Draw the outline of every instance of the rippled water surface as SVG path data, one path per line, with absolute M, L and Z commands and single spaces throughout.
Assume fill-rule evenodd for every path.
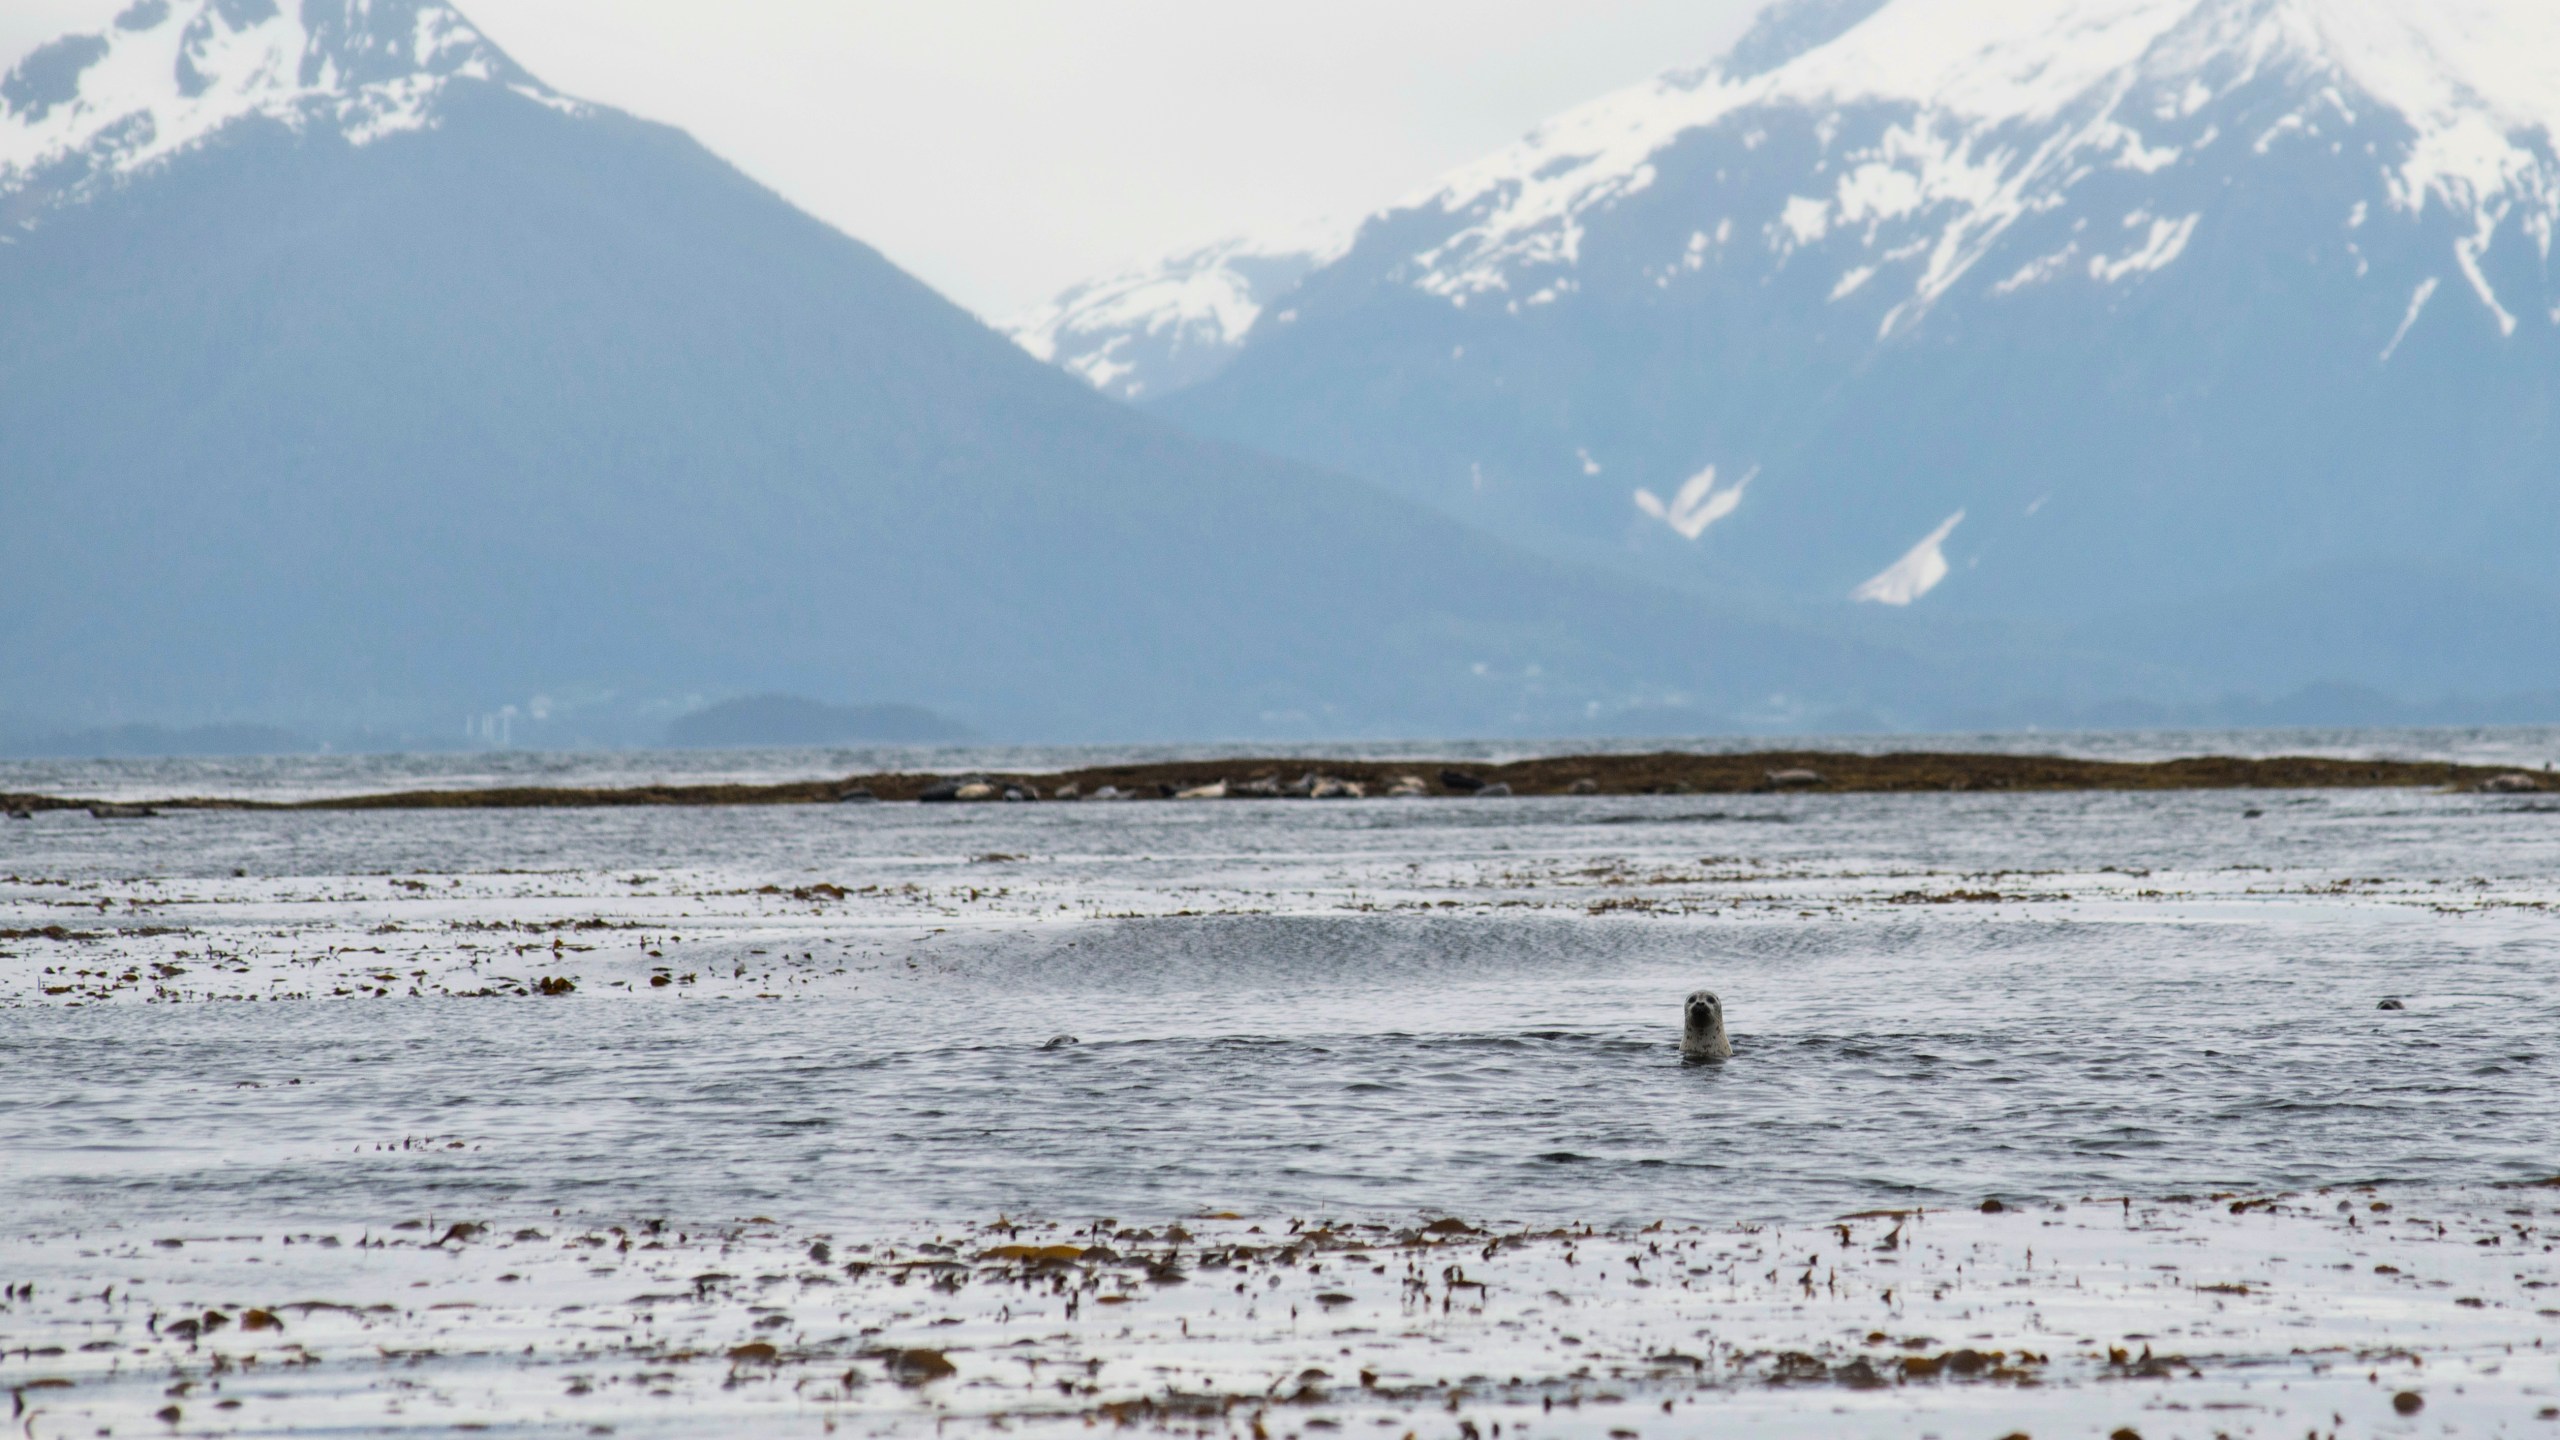
M 374 1216 L 411 1209 L 782 1217 L 801 1224 L 987 1214 L 1448 1213 L 1603 1221 L 1825 1215 L 1863 1204 L 2391 1182 L 2478 1184 L 2560 1171 L 2560 805 L 2527 799 L 2363 791 L 2235 795 L 1869 796 L 258 815 L 202 812 L 122 825 L 57 814 L 0 828 L 0 929 L 70 932 L 0 942 L 0 1211 L 37 1224 L 87 1217 Z M 1674 1052 L 1680 995 L 1704 984 L 1727 1000 L 1739 1054 L 1726 1065 L 1683 1068 Z M 517 993 L 556 975 L 573 994 Z

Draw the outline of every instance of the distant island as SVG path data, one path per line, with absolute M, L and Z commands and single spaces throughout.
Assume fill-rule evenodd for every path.
M 1058 772 L 891 772 L 770 784 L 655 785 L 617 788 L 525 787 L 425 790 L 283 802 L 181 798 L 121 805 L 55 796 L 0 794 L 0 805 L 14 812 L 84 808 L 130 813 L 150 809 L 338 810 L 827 804 L 856 801 L 988 802 L 1203 801 L 1714 794 L 2131 791 L 2427 787 L 2524 794 L 2560 790 L 2560 773 L 2442 762 L 2291 757 L 2251 758 L 2204 756 L 2147 762 L 2099 761 L 2050 756 L 1919 752 L 1875 755 L 1801 750 L 1736 754 L 1573 755 L 1502 763 L 1280 758 L 1173 761 L 1098 766 Z

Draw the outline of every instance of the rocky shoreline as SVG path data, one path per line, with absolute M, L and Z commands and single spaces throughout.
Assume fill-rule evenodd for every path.
M 101 819 L 145 818 L 158 809 L 341 810 L 773 805 L 861 802 L 998 802 L 1402 798 L 1496 798 L 1522 796 L 1825 793 L 2136 791 L 2354 788 L 2431 788 L 2521 794 L 2560 790 L 2560 774 L 2446 762 L 2205 756 L 2147 762 L 2098 761 L 2053 756 L 1916 752 L 1871 755 L 1836 752 L 1769 751 L 1727 754 L 1667 753 L 1544 757 L 1497 764 L 1283 757 L 1139 763 L 1050 772 L 893 772 L 772 784 L 655 785 L 618 788 L 528 787 L 423 790 L 278 802 L 183 797 L 136 803 L 31 794 L 0 794 L 0 809 L 21 817 L 44 811 L 86 810 Z

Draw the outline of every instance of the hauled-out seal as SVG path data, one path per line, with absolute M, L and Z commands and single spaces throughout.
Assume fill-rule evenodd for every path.
M 1713 991 L 1700 990 L 1690 993 L 1685 1003 L 1681 1053 L 1684 1061 L 1720 1060 L 1730 1058 L 1733 1050 L 1725 1025 L 1722 1003 Z

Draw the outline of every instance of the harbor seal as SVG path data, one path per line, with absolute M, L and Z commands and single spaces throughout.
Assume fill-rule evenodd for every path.
M 1685 1003 L 1681 1053 L 1684 1061 L 1723 1060 L 1731 1057 L 1733 1049 L 1726 1030 L 1721 1000 L 1713 991 L 1700 990 L 1690 993 Z

